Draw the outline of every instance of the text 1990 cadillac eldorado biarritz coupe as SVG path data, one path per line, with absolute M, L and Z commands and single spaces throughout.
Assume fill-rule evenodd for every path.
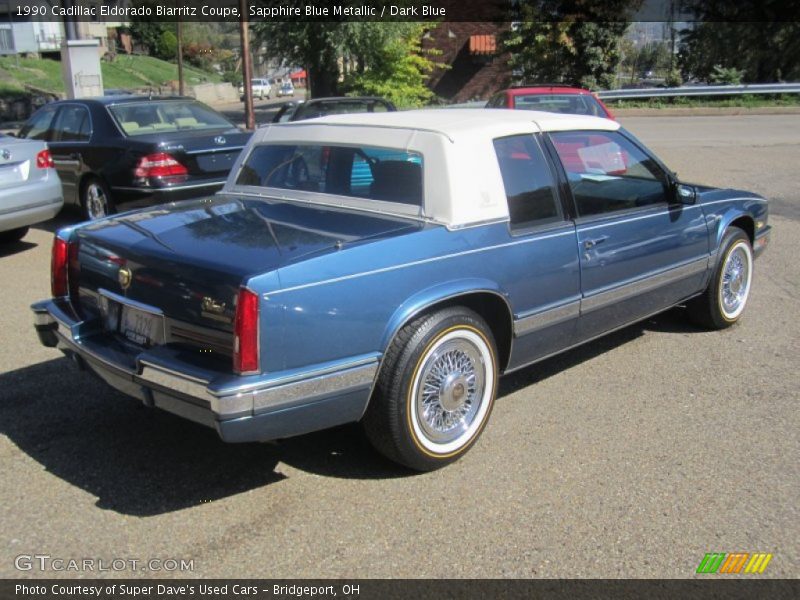
M 41 343 L 57 347 L 118 389 L 154 406 L 215 428 L 224 441 L 243 442 L 277 439 L 361 420 L 370 440 L 385 455 L 416 470 L 431 470 L 459 458 L 473 445 L 490 417 L 499 376 L 683 302 L 694 319 L 710 328 L 723 328 L 739 320 L 751 289 L 754 257 L 767 246 L 767 201 L 752 193 L 684 184 L 617 122 L 600 118 L 531 112 L 434 110 L 343 116 L 259 128 L 236 163 L 222 192 L 210 198 L 159 206 L 61 230 L 54 239 L 52 265 L 52 298 L 32 306 Z

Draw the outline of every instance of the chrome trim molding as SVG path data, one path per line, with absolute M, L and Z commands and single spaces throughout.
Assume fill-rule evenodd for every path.
M 589 312 L 644 293 L 665 285 L 708 270 L 711 261 L 707 256 L 685 264 L 606 291 L 599 292 L 584 298 L 581 302 L 581 313 Z
M 225 147 L 216 147 L 205 149 L 189 151 L 186 151 L 185 154 L 189 155 L 208 154 L 212 153 L 229 152 L 238 152 L 244 149 L 245 146 L 227 146 Z
M 335 393 L 362 388 L 367 388 L 372 385 L 379 367 L 376 360 L 368 364 L 319 376 L 293 383 L 272 387 L 254 392 L 253 397 L 253 409 L 254 413 L 288 407 L 294 404 L 303 403 Z
M 122 191 L 147 192 L 172 192 L 202 188 L 223 185 L 226 180 L 216 180 L 203 183 L 188 185 L 179 185 L 168 187 L 140 187 L 118 186 L 112 187 L 111 190 Z
M 98 295 L 113 301 L 141 311 L 160 316 L 164 314 L 161 309 L 125 297 L 110 291 L 103 288 L 98 288 Z
M 579 316 L 581 304 L 581 300 L 576 300 L 553 308 L 542 310 L 530 315 L 522 316 L 514 321 L 514 336 L 519 337 L 544 328 L 549 326 L 554 325 Z
M 331 374 L 375 363 L 377 363 L 380 355 L 375 353 L 368 356 L 348 361 L 344 361 L 324 367 L 300 372 L 271 380 L 266 382 L 258 382 L 249 384 L 208 390 L 211 394 L 219 397 L 248 392 L 256 392 L 277 387 L 301 382 L 309 379 Z

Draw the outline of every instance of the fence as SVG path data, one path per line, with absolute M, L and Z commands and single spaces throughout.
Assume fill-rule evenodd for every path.
M 597 96 L 604 100 L 645 99 L 659 97 L 696 96 L 720 96 L 754 94 L 773 94 L 800 93 L 800 83 L 781 83 L 777 84 L 727 85 L 721 86 L 686 86 L 670 88 L 651 88 L 606 90 L 597 92 Z

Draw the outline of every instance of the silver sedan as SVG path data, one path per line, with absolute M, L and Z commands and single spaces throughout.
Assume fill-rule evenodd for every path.
M 27 232 L 30 225 L 51 219 L 60 211 L 63 205 L 62 186 L 46 144 L 42 141 L 18 139 L 10 136 L 0 135 L 0 242 L 14 242 L 20 240 Z

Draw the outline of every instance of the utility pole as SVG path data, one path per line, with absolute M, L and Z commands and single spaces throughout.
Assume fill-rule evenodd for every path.
M 243 85 L 244 93 L 245 123 L 247 129 L 255 129 L 255 119 L 253 107 L 252 84 L 252 67 L 249 36 L 248 0 L 239 0 L 241 45 Z
M 177 59 L 178 73 L 179 95 L 184 96 L 185 94 L 183 64 L 182 30 L 182 21 L 181 17 L 178 17 L 177 22 Z

